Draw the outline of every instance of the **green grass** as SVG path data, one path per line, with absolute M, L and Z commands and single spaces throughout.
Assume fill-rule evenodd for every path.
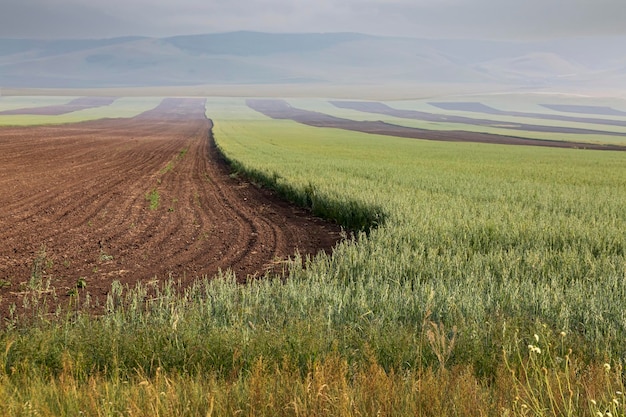
M 160 195 L 157 189 L 155 188 L 146 194 L 146 199 L 149 203 L 149 209 L 155 211 L 153 210 L 159 209 L 158 208 L 160 204 Z
M 151 375 L 140 368 L 130 375 L 121 374 L 112 378 L 99 373 L 85 373 L 84 365 L 73 352 L 63 351 L 58 376 L 52 377 L 36 369 L 0 373 L 0 414 L 13 416 L 104 415 L 143 416 L 356 416 L 516 416 L 621 416 L 624 412 L 623 397 L 624 387 L 620 368 L 582 365 L 566 353 L 531 353 L 524 365 L 512 367 L 507 360 L 496 383 L 484 384 L 466 367 L 459 367 L 452 371 L 430 369 L 388 372 L 371 357 L 355 368 L 341 356 L 334 354 L 309 362 L 304 373 L 299 365 L 285 358 L 279 365 L 259 355 L 247 369 L 223 378 L 215 369 L 195 374 L 173 371 L 159 366 Z M 523 354 L 527 347 L 518 347 L 511 355 Z M 235 351 L 234 360 L 241 358 Z M 561 359 L 558 365 L 550 362 Z
M 470 357 L 481 347 L 475 343 L 489 337 L 494 317 L 504 317 L 517 323 L 538 319 L 556 329 L 580 332 L 589 351 L 597 355 L 620 353 L 626 326 L 622 313 L 625 291 L 622 281 L 626 273 L 626 212 L 626 155 L 621 153 L 444 143 L 398 139 L 304 126 L 288 121 L 257 120 L 251 121 L 220 119 L 219 108 L 209 108 L 209 114 L 217 113 L 215 136 L 222 151 L 235 162 L 238 169 L 274 186 L 295 201 L 312 207 L 316 213 L 336 219 L 348 227 L 363 226 L 353 219 L 378 220 L 380 226 L 354 244 L 340 245 L 329 263 L 303 272 L 310 280 L 322 275 L 342 292 L 342 285 L 353 286 L 361 314 L 368 312 L 391 326 L 412 322 L 424 314 L 424 300 L 433 293 L 436 319 L 461 328 L 459 343 L 469 343 L 464 352 Z

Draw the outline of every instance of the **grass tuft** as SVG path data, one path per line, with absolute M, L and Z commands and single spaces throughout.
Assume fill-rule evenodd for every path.
M 157 210 L 160 204 L 160 195 L 157 189 L 155 188 L 150 191 L 150 192 L 146 194 L 146 199 L 149 203 L 149 206 L 150 210 Z

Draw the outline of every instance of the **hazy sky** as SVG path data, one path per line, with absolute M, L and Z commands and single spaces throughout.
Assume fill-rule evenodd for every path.
M 71 37 L 106 37 L 130 35 L 162 36 L 246 30 L 277 32 L 358 32 L 376 34 L 442 38 L 465 37 L 494 39 L 626 34 L 626 0 L 0 0 L 0 37 L 41 37 L 48 38 Z

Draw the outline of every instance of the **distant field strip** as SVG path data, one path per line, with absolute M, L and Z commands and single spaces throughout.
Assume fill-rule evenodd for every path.
M 85 107 L 81 109 L 67 113 L 53 115 L 37 114 L 16 114 L 0 113 L 0 126 L 23 126 L 46 125 L 72 123 L 102 119 L 107 118 L 132 118 L 144 112 L 154 109 L 162 101 L 163 97 L 131 97 L 117 99 L 108 105 Z
M 3 112 L 7 110 L 24 109 L 28 109 L 38 107 L 57 105 L 66 104 L 77 97 L 65 96 L 0 96 L 0 112 Z
M 477 102 L 429 102 L 429 104 L 444 110 L 455 111 L 461 111 L 477 113 L 483 113 L 495 115 L 531 118 L 561 121 L 571 123 L 583 123 L 601 125 L 626 127 L 626 120 L 615 120 L 587 117 L 578 117 L 562 115 L 525 112 L 500 110 Z
M 520 130 L 512 131 L 502 126 L 515 126 L 520 122 L 519 118 L 503 116 L 490 116 L 497 123 L 492 126 L 482 126 L 473 124 L 446 122 L 434 122 L 403 118 L 375 113 L 365 112 L 347 108 L 334 106 L 331 102 L 324 99 L 316 99 L 288 98 L 289 104 L 300 109 L 313 111 L 347 119 L 361 121 L 365 120 L 372 121 L 380 121 L 400 126 L 437 131 L 454 131 L 477 132 L 505 136 L 512 136 L 530 139 L 549 140 L 573 142 L 626 145 L 626 136 L 618 136 L 607 134 L 588 134 L 584 135 L 571 133 L 537 132 Z M 445 111 L 429 105 L 425 102 L 415 101 L 392 101 L 384 103 L 391 107 L 404 110 L 420 110 L 424 112 L 439 114 L 443 116 L 465 116 L 460 112 Z M 555 128 L 563 127 L 564 122 L 536 119 L 529 119 L 522 122 L 544 126 L 551 126 Z M 569 127 L 596 130 L 599 126 L 588 124 L 580 124 L 568 123 Z M 602 131 L 625 133 L 624 128 L 603 126 Z
M 14 109 L 0 112 L 0 115 L 61 115 L 81 110 L 111 105 L 118 98 L 114 97 L 82 97 L 73 100 L 66 104 L 50 105 L 41 107 Z
M 513 130 L 548 133 L 564 133 L 569 134 L 592 135 L 626 136 L 626 132 L 610 132 L 598 130 L 576 128 L 563 126 L 559 127 L 520 123 L 504 123 L 500 121 L 449 115 L 444 115 L 412 110 L 397 109 L 383 103 L 376 102 L 354 101 L 331 101 L 332 105 L 342 108 L 347 108 L 359 111 L 386 115 L 395 117 L 440 123 L 456 123 L 500 128 Z
M 344 107 L 338 107 L 323 99 L 307 98 L 309 99 L 298 98 L 294 99 L 290 98 L 288 102 L 292 106 L 300 109 L 313 111 L 352 120 L 380 121 L 399 126 L 436 131 L 457 131 L 487 133 L 502 136 L 512 136 L 529 139 L 552 140 L 568 142 L 578 142 L 622 145 L 626 145 L 626 129 L 615 126 L 602 126 L 602 132 L 616 132 L 623 135 L 618 137 L 612 133 L 606 134 L 590 134 L 542 132 L 506 129 L 510 126 L 517 126 L 521 123 L 530 123 L 542 126 L 550 126 L 556 129 L 563 127 L 563 122 L 536 119 L 531 121 L 509 116 L 490 116 L 496 123 L 490 126 L 464 123 L 427 121 L 366 112 Z M 429 105 L 425 102 L 415 101 L 392 101 L 383 103 L 395 109 L 410 110 L 417 110 L 442 116 L 465 116 L 460 112 L 445 111 Z M 567 126 L 586 130 L 596 130 L 599 126 L 579 123 L 568 123 Z
M 626 147 L 615 145 L 606 145 L 591 143 L 573 142 L 553 140 L 531 139 L 519 137 L 499 135 L 487 133 L 462 131 L 458 130 L 440 131 L 407 127 L 379 121 L 362 121 L 345 119 L 317 112 L 305 110 L 293 107 L 283 100 L 261 99 L 251 99 L 246 101 L 249 107 L 274 119 L 290 119 L 309 126 L 335 128 L 366 133 L 416 139 L 443 141 L 517 145 L 571 148 L 580 148 L 600 150 L 616 150 L 625 151 Z
M 607 106 L 599 106 L 577 105 L 551 104 L 542 104 L 540 105 L 549 109 L 558 111 L 563 112 L 571 113 L 588 114 L 598 115 L 619 116 L 626 116 L 626 112 L 621 111 Z

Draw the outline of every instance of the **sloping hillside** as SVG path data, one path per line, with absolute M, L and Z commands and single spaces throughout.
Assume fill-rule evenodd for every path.
M 277 34 L 246 32 L 181 36 L 166 38 L 131 37 L 94 40 L 52 40 L 0 39 L 0 87 L 95 87 L 221 84 L 322 83 L 380 83 L 389 82 L 497 83 L 520 87 L 585 83 L 626 87 L 623 58 L 615 56 L 615 45 L 626 43 L 626 38 L 588 39 L 575 39 L 546 42 L 505 42 L 462 40 L 435 40 L 381 37 L 347 33 L 317 34 Z

